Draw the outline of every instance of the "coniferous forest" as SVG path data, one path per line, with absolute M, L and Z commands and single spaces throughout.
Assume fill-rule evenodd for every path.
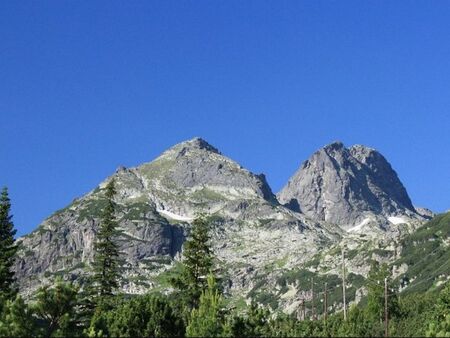
M 15 241 L 15 230 L 11 213 L 11 204 L 6 187 L 2 192 L 0 202 L 0 336 L 43 336 L 47 337 L 70 336 L 102 337 L 135 336 L 287 336 L 450 336 L 450 286 L 448 282 L 437 291 L 410 293 L 406 295 L 396 292 L 388 266 L 373 263 L 367 281 L 368 294 L 362 301 L 346 310 L 333 313 L 311 311 L 302 318 L 272 312 L 266 307 L 254 302 L 239 310 L 228 306 L 226 295 L 222 291 L 222 272 L 211 248 L 208 222 L 206 217 L 200 215 L 193 223 L 191 232 L 183 247 L 183 256 L 180 264 L 170 281 L 173 291 L 166 294 L 154 292 L 142 295 L 130 295 L 119 293 L 121 254 L 114 240 L 119 231 L 115 215 L 115 187 L 113 179 L 106 187 L 107 204 L 103 210 L 102 219 L 95 245 L 95 258 L 91 265 L 91 276 L 82 282 L 70 282 L 58 277 L 52 285 L 44 285 L 34 294 L 25 298 L 18 293 L 12 268 L 17 248 Z M 326 298 L 326 291 L 316 293 L 317 298 Z

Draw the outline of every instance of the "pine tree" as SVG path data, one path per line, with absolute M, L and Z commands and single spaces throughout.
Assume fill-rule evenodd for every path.
M 32 305 L 32 309 L 34 316 L 37 320 L 39 334 L 46 337 L 57 336 L 77 336 L 80 334 L 79 330 L 78 301 L 78 289 L 71 284 L 58 279 L 53 286 L 45 286 L 40 288 L 36 295 L 36 302 Z
M 15 299 L 10 299 L 5 302 L 2 313 L 0 311 L 0 337 L 29 337 L 36 336 L 36 322 L 31 309 L 18 294 Z
M 1 192 L 0 201 L 0 293 L 6 298 L 12 298 L 16 295 L 16 290 L 14 286 L 14 273 L 12 268 L 18 247 L 16 246 L 14 237 L 16 233 L 10 212 L 11 205 L 6 186 Z
M 182 271 L 180 276 L 172 281 L 173 285 L 180 290 L 186 304 L 191 308 L 197 306 L 201 294 L 207 287 L 207 277 L 213 266 L 213 254 L 210 246 L 209 225 L 204 217 L 199 217 L 193 221 L 190 237 L 184 244 L 183 249 Z
M 186 329 L 187 337 L 214 337 L 223 336 L 225 328 L 224 319 L 222 312 L 223 308 L 223 299 L 220 293 L 219 293 L 215 279 L 213 275 L 209 274 L 207 278 L 207 289 L 202 292 L 199 301 L 199 307 L 192 310 L 189 323 Z
M 103 213 L 101 221 L 97 235 L 97 239 L 94 245 L 95 253 L 93 265 L 94 273 L 93 277 L 95 298 L 94 302 L 98 305 L 100 301 L 105 299 L 113 294 L 114 290 L 118 287 L 119 273 L 119 250 L 115 240 L 118 235 L 117 224 L 115 216 L 116 206 L 114 202 L 114 198 L 116 194 L 114 178 L 107 185 L 105 195 L 107 203 Z

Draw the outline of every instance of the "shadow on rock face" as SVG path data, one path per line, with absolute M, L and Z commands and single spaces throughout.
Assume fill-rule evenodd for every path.
M 297 200 L 298 199 L 291 199 L 289 202 L 284 205 L 286 207 L 293 211 L 298 212 L 300 213 L 301 211 L 300 206 Z
M 173 259 L 180 251 L 181 253 L 182 246 L 186 238 L 183 228 L 177 225 L 170 225 L 170 232 L 171 240 L 170 251 L 170 255 Z

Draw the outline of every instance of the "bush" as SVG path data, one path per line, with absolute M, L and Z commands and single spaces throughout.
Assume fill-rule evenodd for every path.
M 163 336 L 184 336 L 185 327 L 181 318 L 177 316 L 166 296 L 156 294 L 147 294 L 149 295 L 140 296 L 124 301 L 108 312 L 98 308 L 94 314 L 89 331 L 89 336 L 101 336 L 105 335 L 110 336 L 154 336 L 158 337 Z

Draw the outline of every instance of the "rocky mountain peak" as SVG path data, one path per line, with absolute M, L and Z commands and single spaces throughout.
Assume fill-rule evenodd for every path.
M 375 149 L 364 145 L 359 144 L 355 144 L 349 148 L 349 150 L 353 156 L 355 156 L 359 154 L 363 154 L 368 155 L 373 152 L 377 152 L 378 153 Z
M 375 168 L 380 165 L 385 166 L 390 165 L 383 155 L 376 150 L 372 148 L 363 145 L 354 145 L 349 148 L 349 153 L 359 161 L 367 165 L 373 164 L 372 167 Z
M 195 152 L 196 153 L 211 153 L 220 155 L 221 154 L 219 150 L 210 144 L 205 140 L 199 137 L 195 137 L 195 138 L 179 143 L 175 145 L 165 152 L 163 155 L 170 155 L 183 156 L 189 153 Z
M 410 199 L 398 176 L 389 163 L 377 150 L 361 145 L 355 145 L 349 148 L 345 147 L 342 142 L 333 142 L 316 152 L 306 161 L 302 165 L 278 195 L 279 201 L 294 210 L 302 212 L 313 219 L 338 224 L 345 228 L 349 228 L 365 219 L 370 215 L 383 215 L 387 217 L 406 212 L 416 213 Z
M 340 141 L 335 141 L 325 146 L 321 149 L 318 151 L 322 150 L 327 151 L 341 151 L 345 149 L 345 148 L 344 144 Z
M 210 212 L 222 208 L 225 203 L 239 199 L 260 199 L 276 203 L 276 199 L 269 186 L 264 176 L 254 174 L 231 159 L 221 154 L 216 148 L 200 138 L 195 138 L 175 145 L 153 161 L 137 167 L 137 171 L 145 185 L 151 191 L 150 196 L 159 209 L 169 210 L 179 214 L 192 216 L 199 212 Z
M 194 137 L 193 139 L 180 143 L 185 147 L 187 147 L 197 149 L 201 149 L 209 151 L 215 153 L 220 154 L 219 150 L 210 144 L 205 140 L 199 137 Z

